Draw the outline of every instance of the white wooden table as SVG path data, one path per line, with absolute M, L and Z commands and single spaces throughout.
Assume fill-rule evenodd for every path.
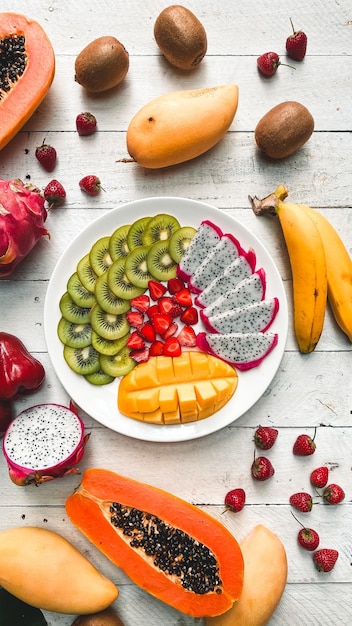
M 81 469 L 99 465 L 165 489 L 203 508 L 228 526 L 240 541 L 259 521 L 278 534 L 286 546 L 289 565 L 288 583 L 282 601 L 270 623 L 274 626 L 345 626 L 352 624 L 352 540 L 351 505 L 352 411 L 351 344 L 337 327 L 328 309 L 322 337 L 314 353 L 303 357 L 298 351 L 292 328 L 292 286 L 289 263 L 278 221 L 255 217 L 248 203 L 248 194 L 264 197 L 282 182 L 290 189 L 290 200 L 312 205 L 329 218 L 351 250 L 352 16 L 351 4 L 346 0 L 334 4 L 326 0 L 300 1 L 256 0 L 186 2 L 202 22 L 208 34 L 208 54 L 196 71 L 185 74 L 170 67 L 161 56 L 152 37 L 154 20 L 167 3 L 160 0 L 124 3 L 115 1 L 54 2 L 15 0 L 2 3 L 1 10 L 24 12 L 41 22 L 54 46 L 57 61 L 56 76 L 48 96 L 25 127 L 0 154 L 0 177 L 30 180 L 41 188 L 53 177 L 60 179 L 68 191 L 65 206 L 51 213 L 47 221 L 52 239 L 42 240 L 11 276 L 0 284 L 0 329 L 17 335 L 46 368 L 46 382 L 37 394 L 16 401 L 16 412 L 34 403 L 53 402 L 67 404 L 69 400 L 53 369 L 46 350 L 43 325 L 44 298 L 53 268 L 68 244 L 88 223 L 103 213 L 128 201 L 151 196 L 173 195 L 203 200 L 229 213 L 259 237 L 276 262 L 287 290 L 290 320 L 286 348 L 279 370 L 263 397 L 246 414 L 226 428 L 198 440 L 163 444 L 136 440 L 109 430 L 85 414 L 85 425 L 92 434 Z M 213 150 L 194 161 L 164 170 L 149 171 L 117 160 L 127 156 L 125 137 L 130 118 L 145 102 L 163 92 L 221 84 L 235 81 L 241 90 L 238 111 L 229 133 Z M 65 500 L 80 481 L 73 475 L 38 487 L 18 488 L 10 482 L 2 454 L 0 460 L 0 529 L 30 524 L 52 529 L 67 537 L 103 572 L 116 582 L 121 592 L 115 606 L 126 626 L 192 625 L 194 620 L 170 608 L 136 587 L 74 528 L 64 513 Z M 309 490 L 309 472 L 324 463 L 336 466 L 331 476 L 346 489 L 346 500 L 336 508 L 315 504 L 308 523 L 320 532 L 322 546 L 337 548 L 341 554 L 333 572 L 319 575 L 310 556 L 296 545 L 297 524 L 292 517 L 288 498 L 294 491 Z M 315 132 L 307 144 L 294 156 L 282 162 L 269 162 L 256 153 L 253 132 L 258 121 L 272 106 L 290 98 L 307 106 L 315 120 Z M 97 96 L 89 96 L 74 80 L 75 55 L 92 39 L 108 33 L 120 39 L 130 54 L 130 70 L 119 89 Z M 285 63 L 285 41 L 291 30 L 289 18 L 308 35 L 307 58 L 293 70 L 282 66 L 271 80 L 262 79 L 256 70 L 256 56 L 268 50 L 278 51 Z M 277 426 L 280 438 L 269 454 L 277 473 L 267 484 L 255 483 L 250 476 L 254 430 L 260 423 Z M 53 176 L 43 172 L 33 153 L 44 138 L 58 149 L 58 163 Z M 241 513 L 222 515 L 225 492 L 241 485 L 247 492 L 247 505 Z M 85 109 L 97 116 L 99 133 L 80 141 L 75 130 L 75 116 Z M 317 446 L 315 456 L 299 460 L 291 451 L 296 436 L 302 432 L 315 433 Z M 87 172 L 99 174 L 105 192 L 92 199 L 80 192 L 78 182 Z M 49 625 L 70 626 L 74 617 L 46 613 Z

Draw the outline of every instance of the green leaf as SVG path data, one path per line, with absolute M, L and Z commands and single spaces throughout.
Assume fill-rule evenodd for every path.
M 40 609 L 33 607 L 22 601 L 5 590 L 4 588 L 0 587 L 0 604 L 1 626 L 48 626 L 45 618 Z

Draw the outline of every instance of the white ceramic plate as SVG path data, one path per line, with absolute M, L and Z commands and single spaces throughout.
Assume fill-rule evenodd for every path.
M 79 407 L 98 422 L 119 433 L 143 440 L 159 442 L 174 442 L 198 438 L 221 429 L 240 417 L 253 406 L 264 393 L 274 377 L 282 358 L 286 341 L 288 325 L 287 301 L 282 281 L 274 261 L 259 240 L 249 230 L 223 211 L 202 202 L 176 197 L 158 197 L 138 200 L 108 211 L 88 225 L 70 244 L 56 265 L 47 290 L 44 309 L 44 320 L 45 336 L 49 355 L 58 377 L 69 396 Z M 117 408 L 118 379 L 108 385 L 100 387 L 92 385 L 68 368 L 63 356 L 63 346 L 57 335 L 57 326 L 60 318 L 59 301 L 66 288 L 68 279 L 75 270 L 77 262 L 87 253 L 94 242 L 100 237 L 112 234 L 117 227 L 129 223 L 143 216 L 152 216 L 159 213 L 168 213 L 176 216 L 181 225 L 189 225 L 197 227 L 203 219 L 209 219 L 219 226 L 224 232 L 231 232 L 240 242 L 244 249 L 254 248 L 257 258 L 257 268 L 264 267 L 267 278 L 267 286 L 266 297 L 278 296 L 280 307 L 271 329 L 279 334 L 278 344 L 259 366 L 245 372 L 238 372 L 238 387 L 234 395 L 227 405 L 211 417 L 195 422 L 182 425 L 159 426 L 145 423 L 123 416 Z

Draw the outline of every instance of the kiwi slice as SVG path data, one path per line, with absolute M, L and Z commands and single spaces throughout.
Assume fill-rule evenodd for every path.
M 90 292 L 94 292 L 94 287 L 97 277 L 97 276 L 92 267 L 90 263 L 89 256 L 89 252 L 78 262 L 77 267 L 77 274 L 79 279 L 84 287 Z
M 164 241 L 170 239 L 174 233 L 181 227 L 177 219 L 173 216 L 161 213 L 151 218 L 147 225 L 143 234 L 142 235 L 142 241 L 143 245 L 148 245 L 150 246 L 159 241 Z
M 126 300 L 130 300 L 135 297 L 145 292 L 145 288 L 137 287 L 129 280 L 125 272 L 125 258 L 115 260 L 107 273 L 107 279 L 108 285 L 112 292 L 118 297 Z
M 64 345 L 75 348 L 82 348 L 86 347 L 91 344 L 91 339 L 92 331 L 90 323 L 82 324 L 76 324 L 68 321 L 64 318 L 62 316 L 59 322 L 57 330 L 59 338 Z
M 189 226 L 185 226 L 180 228 L 176 230 L 170 239 L 169 246 L 169 250 L 171 258 L 178 264 L 187 250 L 196 232 L 195 228 Z
M 149 217 L 144 217 L 135 221 L 131 226 L 128 233 L 127 237 L 127 241 L 128 247 L 131 252 L 135 247 L 143 245 L 142 238 L 144 232 L 151 218 Z
M 85 308 L 89 308 L 93 306 L 95 302 L 95 295 L 90 291 L 86 289 L 80 280 L 76 271 L 74 274 L 72 274 L 67 283 L 67 291 L 72 299 L 77 305 Z
M 89 260 L 94 272 L 99 276 L 106 272 L 107 272 L 113 261 L 110 255 L 109 246 L 110 236 L 104 236 L 97 240 L 93 245 L 89 253 Z
M 130 229 L 130 225 L 123 225 L 115 230 L 111 236 L 109 244 L 109 250 L 111 258 L 114 261 L 119 258 L 123 258 L 127 256 L 130 250 L 129 249 L 127 241 L 127 236 Z
M 115 355 L 111 356 L 105 355 L 101 355 L 100 360 L 100 365 L 102 370 L 107 374 L 116 377 L 120 377 L 125 375 L 132 371 L 136 364 L 136 361 L 130 357 L 130 349 L 126 346 Z
M 105 273 L 98 277 L 95 286 L 95 296 L 96 300 L 100 307 L 108 313 L 115 314 L 121 314 L 127 312 L 130 308 L 130 304 L 128 300 L 120 298 L 113 293 L 110 288 L 107 281 L 107 273 Z
M 91 338 L 91 342 L 93 347 L 101 354 L 110 355 L 114 355 L 122 349 L 126 344 L 129 337 L 130 333 L 128 332 L 120 338 L 113 340 L 106 339 L 102 337 L 92 329 Z
M 149 271 L 147 263 L 147 256 L 151 246 L 139 246 L 130 252 L 125 261 L 125 273 L 129 281 L 136 286 L 146 289 L 148 286 L 148 281 L 152 279 L 152 277 Z
M 104 385 L 109 384 L 115 380 L 115 377 L 107 374 L 101 369 L 98 370 L 98 371 L 91 374 L 86 375 L 85 377 L 88 382 L 94 385 L 100 386 Z
M 97 303 L 91 310 L 90 321 L 93 330 L 103 338 L 112 340 L 117 339 L 125 335 L 130 330 L 130 326 L 126 318 L 125 314 L 120 314 L 116 315 L 105 312 Z
M 172 278 L 176 277 L 176 272 L 177 264 L 171 257 L 169 249 L 169 240 L 164 241 L 159 241 L 151 246 L 147 255 L 147 264 L 151 275 L 156 279 L 160 281 L 166 281 Z
M 84 324 L 90 322 L 90 308 L 81 307 L 75 304 L 68 292 L 66 291 L 62 296 L 59 303 L 59 306 L 62 316 L 68 321 L 75 324 Z
M 82 348 L 73 348 L 68 346 L 64 346 L 64 357 L 66 362 L 71 369 L 78 374 L 85 375 L 92 374 L 100 369 L 100 354 L 94 349 L 92 345 Z

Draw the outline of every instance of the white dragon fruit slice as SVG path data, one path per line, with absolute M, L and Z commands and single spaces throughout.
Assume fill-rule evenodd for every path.
M 256 333 L 238 333 L 216 334 L 201 332 L 197 334 L 197 346 L 203 351 L 212 354 L 234 366 L 241 371 L 245 371 L 258 366 L 269 353 L 274 349 L 278 342 L 278 334 L 271 332 L 264 333 L 260 332 Z
M 225 294 L 229 290 L 235 287 L 241 281 L 245 278 L 247 278 L 255 271 L 256 257 L 254 251 L 250 250 L 246 255 L 242 255 L 233 261 L 221 275 L 211 281 L 207 287 L 199 294 L 195 297 L 195 303 L 202 308 L 208 306 L 220 296 Z
M 209 220 L 204 220 L 201 223 L 192 239 L 190 244 L 177 267 L 177 273 L 178 277 L 187 282 L 196 269 L 202 262 L 208 253 L 219 241 L 223 234 L 220 228 Z
M 264 268 L 260 268 L 255 273 L 239 282 L 234 288 L 227 291 L 224 295 L 220 296 L 208 306 L 203 309 L 204 313 L 208 318 L 211 316 L 216 315 L 225 311 L 263 300 L 265 296 L 266 288 L 266 277 Z
M 199 293 L 205 289 L 213 279 L 221 275 L 232 262 L 241 255 L 246 255 L 239 242 L 232 234 L 226 233 L 221 238 L 217 245 L 210 250 L 205 258 L 192 275 L 189 280 L 189 287 L 193 293 Z
M 277 297 L 273 297 L 268 299 L 246 305 L 232 310 L 228 310 L 216 315 L 207 317 L 203 309 L 200 313 L 201 318 L 207 330 L 214 333 L 227 333 L 240 332 L 244 333 L 253 332 L 264 332 L 269 329 L 274 320 L 279 309 L 279 301 Z
M 84 424 L 78 415 L 71 409 L 57 404 L 41 404 L 26 409 L 19 414 L 9 425 L 3 437 L 3 451 L 8 465 L 10 478 L 16 485 L 25 486 L 29 484 L 39 484 L 72 473 L 79 473 L 75 466 L 83 457 L 85 445 L 90 435 L 84 435 Z

